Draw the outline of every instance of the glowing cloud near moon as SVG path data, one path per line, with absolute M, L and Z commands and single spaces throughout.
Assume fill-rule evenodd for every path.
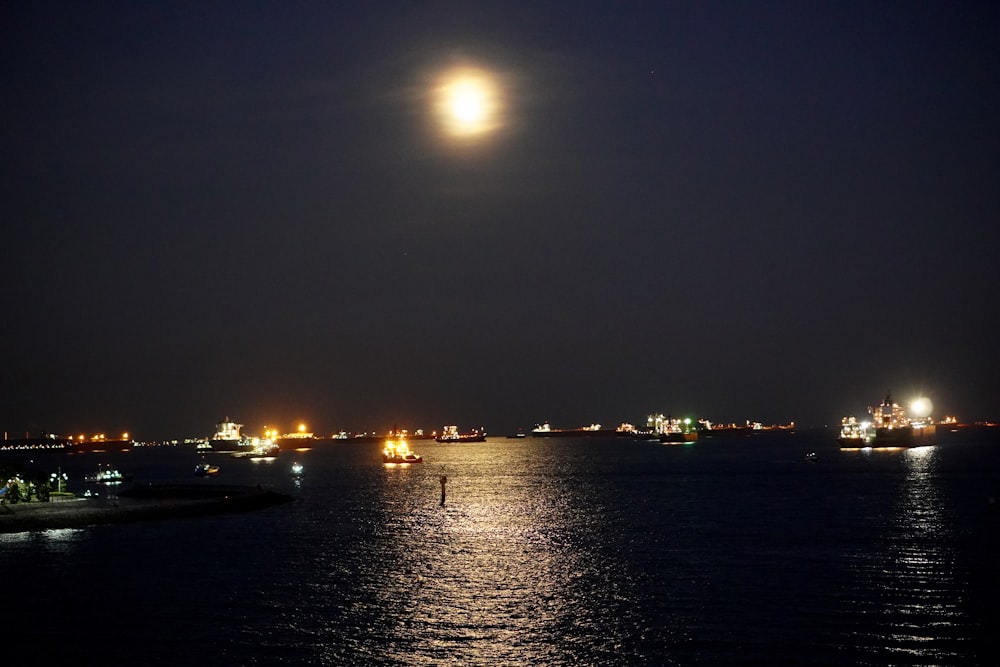
M 503 96 L 498 77 L 482 68 L 463 66 L 444 71 L 436 80 L 433 92 L 433 103 L 434 115 L 443 136 L 455 143 L 478 143 L 502 127 L 503 105 Z

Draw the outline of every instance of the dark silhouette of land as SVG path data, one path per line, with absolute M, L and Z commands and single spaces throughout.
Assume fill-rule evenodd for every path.
M 294 497 L 257 487 L 210 485 L 146 485 L 124 490 L 113 499 L 97 498 L 81 498 L 61 501 L 8 504 L 0 506 L 0 533 L 8 533 L 59 528 L 78 528 L 96 524 L 119 523 L 215 515 L 251 511 L 291 502 Z

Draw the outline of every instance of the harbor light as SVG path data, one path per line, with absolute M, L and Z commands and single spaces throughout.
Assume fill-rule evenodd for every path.
M 56 484 L 57 493 L 61 493 L 63 489 L 63 483 L 68 480 L 68 475 L 62 472 L 60 466 L 57 473 L 51 473 L 50 478 L 54 484 Z

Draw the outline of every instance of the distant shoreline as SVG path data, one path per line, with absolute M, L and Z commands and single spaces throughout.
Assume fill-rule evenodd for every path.
M 175 484 L 138 486 L 122 491 L 116 501 L 93 498 L 85 498 L 62 501 L 7 504 L 0 507 L 0 533 L 12 533 L 52 529 L 81 528 L 92 525 L 122 523 L 215 515 L 250 511 L 287 503 L 295 500 L 292 496 L 256 487 L 232 486 L 211 486 Z

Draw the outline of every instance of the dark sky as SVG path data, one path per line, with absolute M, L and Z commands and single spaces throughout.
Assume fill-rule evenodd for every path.
M 483 426 L 497 434 L 547 420 L 557 427 L 644 422 L 651 411 L 739 421 L 833 424 L 892 393 L 901 403 L 920 392 L 934 400 L 936 415 L 1000 419 L 1000 355 L 997 344 L 1000 226 L 1000 24 L 995 2 L 532 2 L 71 2 L 6 2 L 0 10 L 2 81 L 3 356 L 0 425 L 9 433 L 129 431 L 139 438 L 205 435 L 227 414 L 257 432 L 266 424 L 290 429 L 302 419 L 316 432 Z M 443 72 L 463 64 L 491 74 L 501 91 L 496 127 L 475 141 L 448 140 L 439 131 L 431 94 Z

